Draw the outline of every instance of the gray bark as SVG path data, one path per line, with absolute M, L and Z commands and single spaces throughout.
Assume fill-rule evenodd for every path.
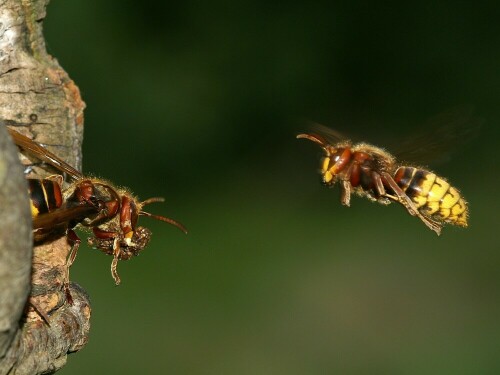
M 1 218 L 0 239 L 0 374 L 37 374 L 54 372 L 66 363 L 67 353 L 79 350 L 87 341 L 89 329 L 90 309 L 88 297 L 84 291 L 75 284 L 70 285 L 74 304 L 68 305 L 62 286 L 67 276 L 66 260 L 70 247 L 64 234 L 33 248 L 33 258 L 31 258 L 31 221 L 26 183 L 22 177 L 23 168 L 29 177 L 44 177 L 58 172 L 34 160 L 21 156 L 23 166 L 13 155 L 15 149 L 3 128 L 5 124 L 41 143 L 65 161 L 79 169 L 81 165 L 81 147 L 83 128 L 83 110 L 85 105 L 81 99 L 78 88 L 59 65 L 56 59 L 47 54 L 42 33 L 42 25 L 48 0 L 0 0 L 0 118 L 3 122 L 0 131 L 0 211 Z M 41 318 L 48 314 L 50 325 Z

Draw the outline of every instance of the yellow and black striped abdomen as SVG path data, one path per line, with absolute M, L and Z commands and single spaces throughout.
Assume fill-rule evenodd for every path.
M 63 200 L 60 185 L 56 179 L 52 179 L 28 179 L 28 188 L 30 197 L 32 217 L 37 217 L 38 215 L 50 212 L 60 207 Z
M 467 225 L 468 210 L 466 202 L 461 196 L 458 190 L 450 185 L 447 181 L 433 173 L 422 169 L 402 166 L 398 168 L 394 176 L 394 180 L 414 203 L 421 213 L 443 222 L 466 227 Z

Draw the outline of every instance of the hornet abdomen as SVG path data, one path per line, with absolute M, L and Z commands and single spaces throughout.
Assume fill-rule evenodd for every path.
M 28 183 L 28 189 L 30 198 L 32 218 L 34 218 L 41 214 L 45 214 L 53 211 L 61 207 L 63 200 L 60 183 L 57 178 L 50 177 L 43 179 L 27 179 Z
M 393 179 L 405 193 L 415 204 L 420 213 L 439 221 L 464 227 L 467 227 L 467 223 L 468 211 L 467 204 L 457 189 L 453 187 L 444 179 L 431 172 L 418 168 L 402 166 L 397 169 Z

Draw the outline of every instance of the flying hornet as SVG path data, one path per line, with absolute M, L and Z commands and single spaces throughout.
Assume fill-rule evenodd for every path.
M 448 224 L 467 227 L 468 223 L 468 206 L 458 189 L 454 187 L 444 178 L 422 167 L 407 165 L 403 162 L 399 162 L 395 157 L 384 149 L 364 142 L 356 143 L 347 139 L 335 131 L 322 126 L 316 126 L 319 130 L 313 133 L 304 133 L 296 135 L 298 139 L 307 139 L 319 145 L 325 151 L 320 163 L 320 171 L 322 183 L 330 187 L 338 182 L 341 190 L 341 204 L 349 207 L 352 193 L 384 205 L 396 202 L 404 206 L 410 215 L 418 217 L 427 226 L 439 236 L 444 224 Z
M 117 271 L 118 260 L 127 260 L 139 254 L 147 245 L 151 237 L 151 230 L 137 225 L 139 216 L 145 216 L 168 223 L 187 233 L 186 227 L 170 218 L 149 213 L 143 210 L 144 206 L 156 202 L 163 202 L 163 198 L 151 198 L 141 202 L 126 189 L 116 187 L 106 180 L 85 176 L 41 145 L 11 128 L 7 128 L 14 141 L 21 150 L 54 167 L 71 178 L 72 182 L 67 188 L 63 188 L 63 175 L 55 175 L 42 179 L 28 179 L 35 241 L 39 241 L 55 231 L 65 230 L 68 241 L 72 246 L 67 262 L 68 269 L 75 260 L 78 248 L 81 241 L 74 230 L 75 226 L 92 231 L 93 237 L 88 238 L 88 243 L 93 247 L 113 257 L 111 265 L 111 274 L 117 286 L 121 281 Z

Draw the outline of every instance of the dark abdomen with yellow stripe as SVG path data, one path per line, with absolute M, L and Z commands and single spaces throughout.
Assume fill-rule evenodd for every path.
M 28 188 L 30 197 L 32 218 L 34 218 L 41 214 L 49 213 L 61 207 L 63 201 L 60 184 L 58 180 L 54 178 L 48 178 L 46 179 L 28 179 Z
M 398 168 L 394 176 L 395 181 L 405 193 L 415 204 L 419 212 L 436 220 L 447 223 L 460 226 L 467 227 L 467 223 L 468 211 L 467 204 L 460 194 L 458 190 L 450 185 L 447 181 L 433 173 L 422 169 L 403 166 Z

